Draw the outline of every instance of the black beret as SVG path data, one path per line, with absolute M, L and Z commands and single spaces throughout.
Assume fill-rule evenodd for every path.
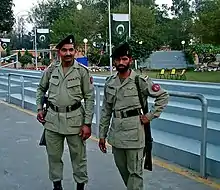
M 125 43 L 123 43 L 119 45 L 114 49 L 112 54 L 111 56 L 113 59 L 118 58 L 124 56 L 130 56 L 132 55 L 130 46 L 129 45 L 126 41 Z
M 63 45 L 68 44 L 75 44 L 75 40 L 73 35 L 70 35 L 68 36 L 62 40 L 57 44 L 56 49 L 61 49 Z

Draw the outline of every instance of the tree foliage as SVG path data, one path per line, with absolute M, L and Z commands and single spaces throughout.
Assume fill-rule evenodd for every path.
M 13 0 L 0 0 L 0 6 L 1 4 L 0 13 L 0 34 L 5 32 L 7 33 L 11 31 L 15 21 L 12 9 L 13 7 Z
M 198 39 L 199 42 L 207 44 L 213 44 L 217 45 L 220 44 L 220 0 L 211 0 L 213 1 L 207 0 L 203 0 L 199 5 L 197 9 L 197 17 L 195 20 L 194 30 L 194 34 Z
M 185 44 L 184 48 L 188 50 L 192 46 L 188 46 L 191 44 L 190 40 L 193 39 L 195 44 L 212 44 L 216 46 L 220 45 L 220 0 L 172 0 L 172 7 L 165 4 L 159 7 L 155 2 L 155 0 L 131 0 L 132 5 L 131 16 L 131 30 L 132 38 L 129 40 L 132 45 L 136 59 L 140 59 L 149 56 L 150 52 L 160 49 L 163 46 L 168 46 L 174 50 L 182 50 L 183 48 L 181 42 L 185 40 Z M 81 1 L 83 7 L 80 11 L 76 9 L 77 3 L 73 0 L 48 0 L 46 1 L 42 1 L 32 8 L 30 17 L 30 21 L 37 27 L 48 27 L 53 31 L 51 34 L 52 43 L 56 43 L 62 38 L 70 33 L 75 35 L 78 45 L 84 47 L 83 40 L 85 37 L 89 40 L 88 44 L 89 50 L 88 54 L 90 59 L 95 63 L 100 63 L 100 58 L 103 60 L 109 56 L 107 51 L 102 57 L 100 54 L 104 44 L 109 41 L 108 36 L 108 0 L 90 1 L 89 0 Z M 111 13 L 128 13 L 128 0 L 111 0 Z M 117 44 L 118 39 L 114 36 L 112 39 L 113 45 Z M 96 41 L 96 47 L 93 45 Z M 106 49 L 108 50 L 108 45 Z

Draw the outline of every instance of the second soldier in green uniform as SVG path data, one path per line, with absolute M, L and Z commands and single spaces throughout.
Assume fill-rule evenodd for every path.
M 86 141 L 91 135 L 91 128 L 94 106 L 94 88 L 92 83 L 92 79 L 87 68 L 74 61 L 75 50 L 74 37 L 69 35 L 56 46 L 59 55 L 61 59 L 61 64 L 52 64 L 43 74 L 37 90 L 36 101 L 38 111 L 37 120 L 44 124 L 45 130 L 46 147 L 48 156 L 49 168 L 49 179 L 53 182 L 54 190 L 62 190 L 63 170 L 63 166 L 62 157 L 64 149 L 64 139 L 66 138 L 69 149 L 73 172 L 73 177 L 77 184 L 77 190 L 84 190 L 84 186 L 88 181 L 86 147 Z M 48 90 L 48 103 L 49 107 L 45 118 L 42 108 L 42 100 Z M 80 103 L 84 99 L 84 106 Z
M 155 98 L 155 103 L 149 112 L 144 115 L 139 98 L 135 80 L 137 73 L 130 69 L 132 61 L 131 51 L 128 43 L 124 43 L 115 49 L 112 56 L 115 66 L 118 72 L 114 75 L 107 79 L 104 89 L 104 94 L 103 101 L 100 124 L 99 128 L 100 134 L 99 146 L 102 152 L 106 153 L 106 138 L 108 138 L 108 142 L 112 145 L 112 151 L 116 165 L 128 190 L 144 190 L 143 175 L 143 161 L 145 142 L 145 137 L 144 124 L 146 124 L 155 118 L 158 118 L 168 102 L 168 93 L 157 84 L 154 84 L 150 78 L 148 77 L 139 76 L 139 84 L 143 100 L 146 100 L 148 96 Z M 111 117 L 112 119 L 111 125 L 109 129 Z

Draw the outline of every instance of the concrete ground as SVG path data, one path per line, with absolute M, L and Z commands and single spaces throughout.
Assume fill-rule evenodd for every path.
M 21 110 L 14 108 L 0 101 L 0 181 L 0 190 L 52 190 L 52 185 L 48 178 L 48 168 L 47 157 L 45 147 L 39 147 L 38 144 L 43 128 L 38 122 L 33 114 L 31 115 Z M 88 162 L 89 182 L 87 190 L 126 190 L 126 189 L 116 168 L 113 159 L 110 148 L 108 150 L 108 154 L 102 154 L 99 150 L 96 141 L 91 139 L 87 141 Z M 145 172 L 144 176 L 145 180 L 145 190 L 210 190 L 215 189 L 209 185 L 204 184 L 185 176 L 173 172 L 167 169 L 161 167 L 157 165 L 154 165 L 153 172 Z M 75 188 L 71 172 L 72 172 L 69 156 L 68 148 L 65 148 L 64 159 L 64 190 L 74 190 Z M 220 190 L 219 186 L 215 186 Z

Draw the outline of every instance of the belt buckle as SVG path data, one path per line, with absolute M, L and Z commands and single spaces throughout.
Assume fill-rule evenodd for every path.
M 117 118 L 121 118 L 121 114 L 120 111 L 115 111 L 115 117 Z
M 71 109 L 72 107 L 71 106 L 67 106 L 66 109 L 67 112 L 71 112 L 72 110 Z
M 127 112 L 128 111 L 121 111 L 121 114 L 122 118 L 127 118 L 128 117 Z

